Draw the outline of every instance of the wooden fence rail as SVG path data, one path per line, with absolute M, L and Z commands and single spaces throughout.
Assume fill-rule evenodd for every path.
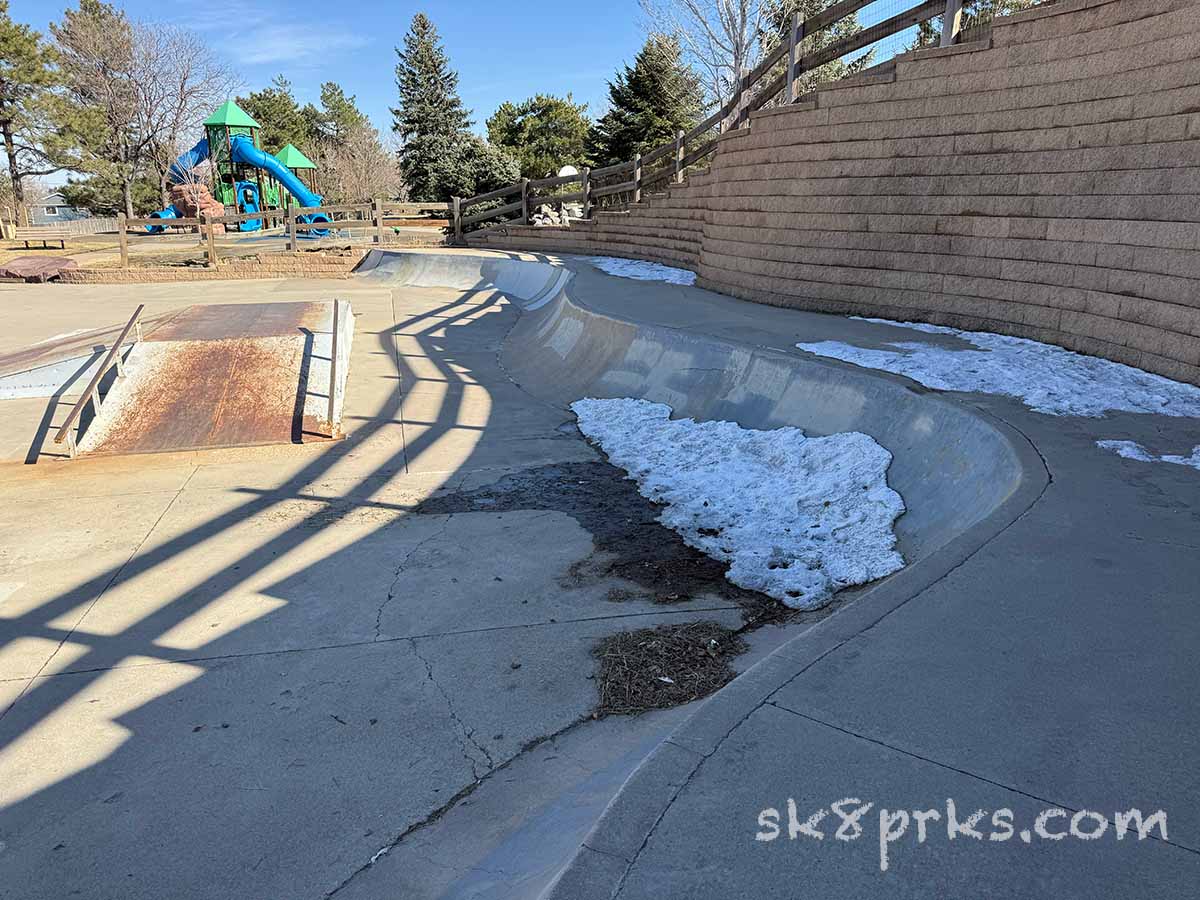
M 478 231 L 515 224 L 529 224 L 530 211 L 554 203 L 583 202 L 584 218 L 590 217 L 594 200 L 628 194 L 634 204 L 640 202 L 644 186 L 683 182 L 685 171 L 711 155 L 718 145 L 714 135 L 746 126 L 751 113 L 773 102 L 789 104 L 802 100 L 795 88 L 802 74 L 939 16 L 943 16 L 941 46 L 949 46 L 961 39 L 962 0 L 926 0 L 815 51 L 801 55 L 802 42 L 870 6 L 875 0 L 840 0 L 805 21 L 793 13 L 786 38 L 739 81 L 729 100 L 690 130 L 677 132 L 674 140 L 636 155 L 634 159 L 567 175 L 520 182 L 469 198 L 452 198 L 450 206 L 451 230 L 455 243 L 462 243 L 468 226 L 485 226 Z M 578 184 L 580 189 L 570 194 L 530 196 L 530 191 Z M 507 198 L 518 193 L 521 199 L 471 212 L 472 207 Z M 627 173 L 632 175 L 616 183 L 594 183 Z M 519 212 L 518 219 L 503 218 Z

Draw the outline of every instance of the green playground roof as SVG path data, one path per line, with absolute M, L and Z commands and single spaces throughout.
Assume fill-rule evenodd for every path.
M 233 101 L 229 99 L 204 121 L 203 125 L 210 126 L 250 127 L 255 128 L 260 127 L 256 121 Z
M 290 169 L 297 169 L 304 168 L 315 169 L 316 165 L 310 160 L 297 148 L 293 144 L 289 143 L 276 154 L 277 159 L 286 167 Z

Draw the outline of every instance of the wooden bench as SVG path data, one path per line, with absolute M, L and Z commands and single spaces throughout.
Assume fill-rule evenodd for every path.
M 19 227 L 14 230 L 14 240 L 23 241 L 27 250 L 31 241 L 40 241 L 44 248 L 48 248 L 49 242 L 60 242 L 60 248 L 65 250 L 65 240 L 69 237 L 69 233 L 66 229 L 38 226 L 31 227 Z

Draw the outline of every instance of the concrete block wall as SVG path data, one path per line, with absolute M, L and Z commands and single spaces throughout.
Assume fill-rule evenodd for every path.
M 511 228 L 475 241 L 483 246 L 638 257 L 693 269 L 704 287 L 758 302 L 804 309 L 921 321 L 1030 337 L 1200 384 L 1200 0 L 1062 0 L 996 22 L 987 40 L 899 57 L 894 72 L 827 86 L 811 102 L 753 114 L 749 128 L 723 137 L 709 170 L 622 214 L 604 213 L 566 229 Z

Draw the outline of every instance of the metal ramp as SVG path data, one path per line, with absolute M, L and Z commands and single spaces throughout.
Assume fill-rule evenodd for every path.
M 141 309 L 135 314 L 54 438 L 57 443 L 67 442 L 73 455 L 133 454 L 331 440 L 338 437 L 353 319 L 346 301 L 200 305 L 180 311 L 122 353 L 116 349 L 128 343 Z M 98 387 L 108 369 L 116 367 L 121 374 L 102 398 Z M 95 416 L 86 424 L 83 413 L 90 404 Z

